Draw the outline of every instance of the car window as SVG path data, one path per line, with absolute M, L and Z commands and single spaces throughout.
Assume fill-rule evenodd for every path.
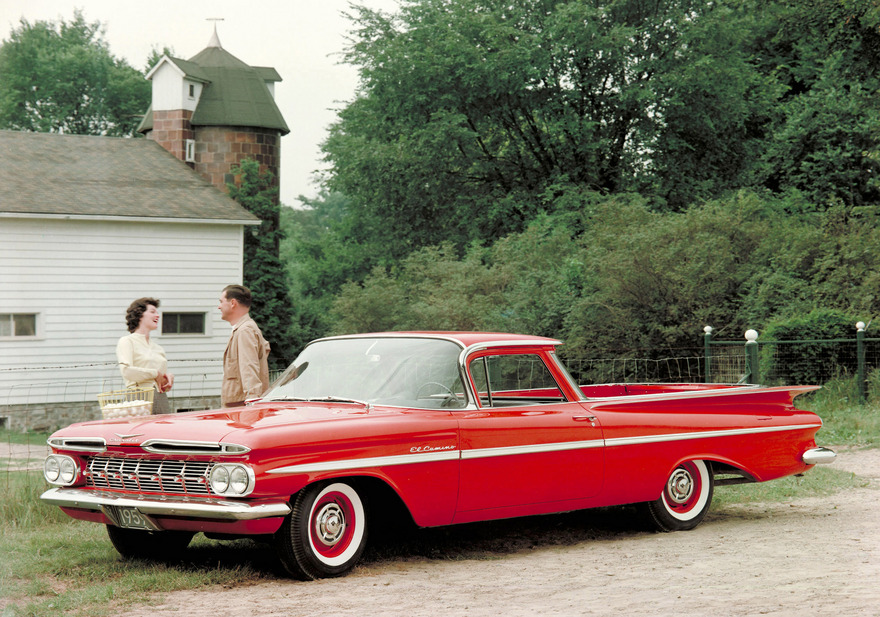
M 456 344 L 445 340 L 397 337 L 377 338 L 328 339 L 310 344 L 276 382 L 262 400 L 318 400 L 326 398 L 343 398 L 372 403 L 430 409 L 466 407 L 467 399 L 459 374 L 458 358 L 461 350 Z
M 504 354 L 478 357 L 470 362 L 469 371 L 482 406 L 496 407 L 547 403 L 565 401 L 565 396 L 540 356 L 536 354 Z

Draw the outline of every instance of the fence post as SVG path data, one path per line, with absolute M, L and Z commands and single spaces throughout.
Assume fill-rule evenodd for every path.
M 748 371 L 749 377 L 748 383 L 756 384 L 760 384 L 760 376 L 758 354 L 758 342 L 757 344 L 758 331 L 751 329 L 745 332 L 746 344 L 745 343 L 746 359 L 746 367 Z
M 704 332 L 704 374 L 705 376 L 704 383 L 711 383 L 711 354 L 710 349 L 713 327 L 706 325 L 703 330 Z
M 857 374 L 859 399 L 861 403 L 866 401 L 866 377 L 865 354 L 865 331 L 866 327 L 864 322 L 859 321 L 856 325 L 857 331 Z

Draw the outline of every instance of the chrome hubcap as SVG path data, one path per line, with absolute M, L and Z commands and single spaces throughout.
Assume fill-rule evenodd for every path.
M 680 468 L 675 470 L 668 480 L 667 487 L 667 493 L 670 499 L 678 504 L 686 503 L 692 495 L 694 490 L 694 484 L 692 476 L 685 470 Z
M 315 529 L 317 536 L 324 545 L 328 546 L 332 546 L 339 542 L 343 535 L 346 526 L 345 515 L 341 508 L 335 503 L 328 503 L 323 506 L 317 514 L 315 521 Z

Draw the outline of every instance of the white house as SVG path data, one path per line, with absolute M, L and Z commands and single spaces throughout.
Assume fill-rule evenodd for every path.
M 223 354 L 230 330 L 216 308 L 223 286 L 243 281 L 243 229 L 260 221 L 157 143 L 149 140 L 0 131 L 0 164 L 4 177 L 0 200 L 0 425 L 29 430 L 52 427 L 83 418 L 84 410 L 94 414 L 97 393 L 123 385 L 114 361 L 117 338 L 126 334 L 125 311 L 132 300 L 143 296 L 159 298 L 164 319 L 156 338 L 165 349 L 177 383 L 170 394 L 175 408 L 199 406 L 219 395 Z
M 170 393 L 176 411 L 218 403 L 224 350 L 231 327 L 220 319 L 217 303 L 224 286 L 243 281 L 243 229 L 261 222 L 225 194 L 226 183 L 235 182 L 234 167 L 245 159 L 255 160 L 279 182 L 280 138 L 290 132 L 274 100 L 274 84 L 282 79 L 273 68 L 249 66 L 223 49 L 215 32 L 206 49 L 188 60 L 163 57 L 147 76 L 153 84 L 151 103 L 138 130 L 147 138 L 125 139 L 0 131 L 0 166 L 4 179 L 0 193 L 0 424 L 22 430 L 48 428 L 97 416 L 97 393 L 123 386 L 115 361 L 116 340 L 127 333 L 124 314 L 131 300 L 145 296 L 160 299 L 163 318 L 158 340 L 166 351 L 176 385 Z

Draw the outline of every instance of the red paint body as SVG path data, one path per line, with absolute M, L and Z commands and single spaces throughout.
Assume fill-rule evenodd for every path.
M 434 526 L 657 500 L 671 471 L 684 462 L 697 459 L 737 469 L 749 480 L 764 481 L 803 472 L 810 467 L 801 457 L 813 447 L 821 421 L 815 414 L 795 409 L 792 398 L 814 387 L 763 388 L 696 384 L 640 384 L 584 386 L 578 389 L 554 355 L 556 340 L 504 334 L 456 333 L 414 333 L 371 336 L 442 340 L 457 347 L 460 388 L 452 402 L 463 407 L 426 409 L 408 405 L 326 401 L 267 401 L 232 409 L 75 424 L 55 433 L 50 440 L 54 452 L 71 456 L 80 467 L 80 477 L 67 491 L 92 492 L 81 472 L 95 454 L 114 460 L 178 460 L 246 463 L 254 471 L 254 492 L 240 499 L 113 489 L 98 491 L 139 500 L 178 502 L 231 502 L 251 505 L 288 503 L 303 487 L 326 479 L 372 478 L 394 490 L 419 526 Z M 160 528 L 228 534 L 268 534 L 277 530 L 284 517 L 276 514 L 251 520 L 223 520 L 183 514 L 155 514 Z M 477 374 L 484 365 L 488 380 L 499 378 L 483 357 L 501 362 L 539 359 L 555 383 L 494 390 L 492 407 L 484 399 L 490 395 Z M 241 453 L 156 453 L 143 449 L 147 442 L 234 444 L 248 451 Z M 102 523 L 112 522 L 93 506 L 79 507 L 69 499 L 62 507 L 71 517 Z M 446 391 L 437 384 L 424 387 L 428 401 L 439 401 Z M 100 454 L 93 450 L 100 441 L 107 445 Z

